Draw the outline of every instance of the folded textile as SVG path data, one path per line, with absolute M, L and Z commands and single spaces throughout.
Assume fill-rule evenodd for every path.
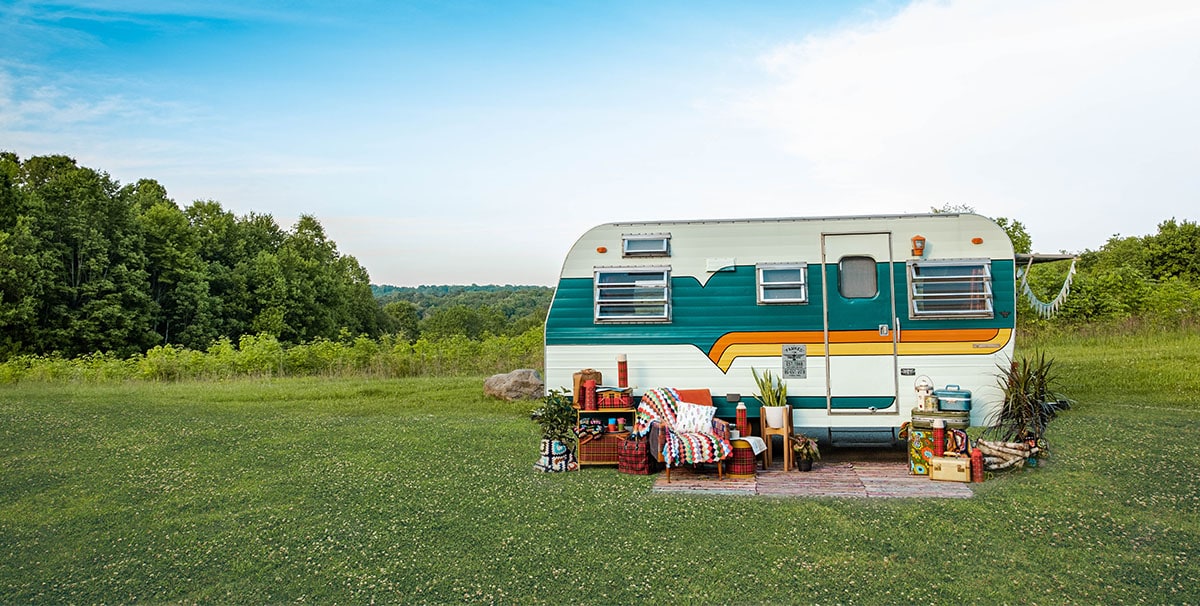
M 750 445 L 753 451 L 754 455 L 762 454 L 767 448 L 767 444 L 763 438 L 756 436 L 742 436 L 738 439 L 747 441 Z
M 574 434 L 575 432 L 579 444 L 587 443 L 604 433 L 604 426 L 600 425 L 585 424 L 574 427 Z

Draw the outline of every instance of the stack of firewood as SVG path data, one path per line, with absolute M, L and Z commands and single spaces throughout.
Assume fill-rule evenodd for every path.
M 1022 442 L 1013 442 L 991 441 L 979 439 L 976 445 L 984 456 L 984 469 L 990 471 L 1024 467 L 1026 460 L 1036 455 L 1041 450 L 1036 446 Z

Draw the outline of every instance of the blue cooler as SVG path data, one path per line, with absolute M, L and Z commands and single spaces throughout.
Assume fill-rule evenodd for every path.
M 942 389 L 935 389 L 933 393 L 938 399 L 939 410 L 946 411 L 970 411 L 971 407 L 971 391 L 961 389 L 959 385 L 948 385 Z

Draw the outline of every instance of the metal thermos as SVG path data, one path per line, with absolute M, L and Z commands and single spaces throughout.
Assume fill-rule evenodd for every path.
M 628 376 L 627 359 L 625 354 L 620 354 L 617 356 L 618 376 L 618 387 L 623 388 L 628 388 Z
M 972 482 L 979 483 L 984 481 L 984 463 L 982 451 L 978 447 L 971 449 L 971 466 Z
M 597 410 L 596 380 L 588 380 L 583 381 L 584 397 L 584 410 L 592 411 Z
M 935 419 L 933 422 L 933 450 L 934 456 L 940 457 L 944 455 L 945 449 L 945 423 L 943 419 Z

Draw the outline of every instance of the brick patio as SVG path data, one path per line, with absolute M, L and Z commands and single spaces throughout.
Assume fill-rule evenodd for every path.
M 909 475 L 906 454 L 888 450 L 828 449 L 834 451 L 815 463 L 811 472 L 784 471 L 778 460 L 771 469 L 759 470 L 754 478 L 732 478 L 718 479 L 715 467 L 709 466 L 694 470 L 687 467 L 673 469 L 669 485 L 664 474 L 659 473 L 652 488 L 653 492 L 674 493 L 758 495 L 788 497 L 877 498 L 969 498 L 974 495 L 968 483 L 933 481 L 926 476 Z

